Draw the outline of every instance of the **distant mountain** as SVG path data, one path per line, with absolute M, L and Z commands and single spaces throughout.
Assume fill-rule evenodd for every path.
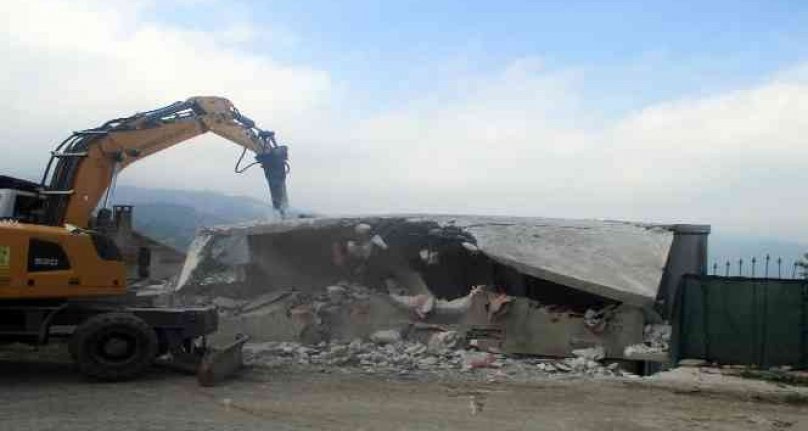
M 198 229 L 202 227 L 259 220 L 270 220 L 273 216 L 271 205 L 249 197 L 228 195 L 207 191 L 192 191 L 161 189 L 153 189 L 129 186 L 118 186 L 111 201 L 115 204 L 134 205 L 133 221 L 135 229 L 150 237 L 184 251 L 193 239 Z

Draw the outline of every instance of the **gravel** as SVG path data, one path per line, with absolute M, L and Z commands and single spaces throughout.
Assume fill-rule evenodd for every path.
M 356 339 L 348 343 L 320 343 L 310 347 L 296 342 L 273 342 L 249 343 L 244 347 L 245 361 L 248 365 L 262 367 L 300 366 L 321 372 L 332 372 L 406 375 L 407 374 L 428 376 L 443 375 L 451 377 L 461 374 L 477 377 L 522 380 L 534 378 L 586 376 L 591 377 L 638 377 L 619 368 L 617 363 L 604 363 L 582 356 L 572 358 L 556 359 L 511 356 L 461 348 L 448 348 L 436 349 L 416 341 L 401 341 L 376 343 Z

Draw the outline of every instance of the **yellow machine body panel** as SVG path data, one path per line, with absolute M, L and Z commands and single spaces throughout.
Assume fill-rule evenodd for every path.
M 68 298 L 122 295 L 126 293 L 125 267 L 117 250 L 110 240 L 96 233 L 78 229 L 11 222 L 0 222 L 0 299 Z

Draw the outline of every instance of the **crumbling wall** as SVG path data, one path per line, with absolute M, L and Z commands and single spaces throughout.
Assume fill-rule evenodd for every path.
M 222 333 L 226 338 L 240 331 L 262 341 L 301 341 L 311 343 L 369 337 L 381 330 L 391 330 L 403 337 L 426 340 L 437 332 L 457 331 L 465 341 L 482 349 L 553 356 L 569 356 L 574 348 L 601 347 L 608 357 L 620 358 L 625 347 L 642 341 L 645 319 L 658 289 L 672 234 L 663 227 L 615 222 L 589 222 L 540 219 L 486 218 L 434 216 L 380 217 L 307 219 L 261 225 L 220 228 L 201 233 L 194 244 L 179 284 L 178 296 L 188 301 L 219 301 L 223 312 Z

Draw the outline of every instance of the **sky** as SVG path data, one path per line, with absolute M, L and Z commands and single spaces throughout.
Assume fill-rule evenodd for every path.
M 6 60 L 0 82 L 0 133 L 4 173 L 38 180 L 52 148 L 72 131 L 96 126 L 109 119 L 148 110 L 196 95 L 222 95 L 290 147 L 292 169 L 288 185 L 292 206 L 325 214 L 435 212 L 633 220 L 668 223 L 704 223 L 725 231 L 808 242 L 808 142 L 808 3 L 797 1 L 634 1 L 397 1 L 251 1 L 187 0 L 81 1 L 33 0 L 0 2 L 0 55 Z M 241 149 L 215 136 L 202 136 L 135 164 L 120 174 L 119 183 L 147 187 L 201 189 L 270 200 L 259 168 L 237 176 L 232 170 Z

